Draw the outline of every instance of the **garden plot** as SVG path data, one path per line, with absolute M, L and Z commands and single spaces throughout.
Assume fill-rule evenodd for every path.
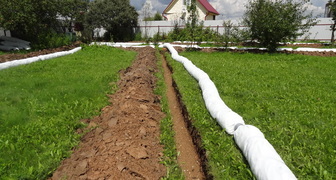
M 122 76 L 126 80 L 119 83 L 120 91 L 110 97 L 112 104 L 103 109 L 101 115 L 91 120 L 85 120 L 92 131 L 85 135 L 82 142 L 70 159 L 65 160 L 54 174 L 54 178 L 62 177 L 65 173 L 74 178 L 84 178 L 115 177 L 106 172 L 111 171 L 119 177 L 132 178 L 146 178 L 155 179 L 166 176 L 176 180 L 178 175 L 168 175 L 177 168 L 174 164 L 166 175 L 165 168 L 162 164 L 153 165 L 161 160 L 166 165 L 171 164 L 165 160 L 162 152 L 169 154 L 160 143 L 149 138 L 157 139 L 159 135 L 159 128 L 160 121 L 164 116 L 158 103 L 165 101 L 157 96 L 148 95 L 156 85 L 154 80 L 149 78 L 156 70 L 151 61 L 155 61 L 155 49 L 148 48 L 145 54 L 139 54 L 141 61 L 137 64 L 146 66 L 141 68 L 141 74 L 137 73 L 138 66 L 131 67 L 122 72 Z M 316 139 L 323 140 L 318 134 L 322 132 L 315 127 L 314 131 L 307 134 L 308 130 L 298 128 L 311 125 L 307 119 L 301 120 L 303 112 L 296 112 L 292 115 L 279 104 L 273 105 L 268 93 L 273 89 L 273 81 L 261 89 L 251 91 L 246 89 L 243 83 L 250 82 L 248 87 L 266 83 L 264 75 L 274 77 L 263 71 L 257 71 L 250 74 L 249 68 L 262 70 L 275 68 L 280 71 L 288 68 L 294 70 L 291 65 L 286 64 L 298 61 L 299 65 L 308 64 L 314 66 L 314 71 L 325 70 L 325 74 L 321 76 L 324 82 L 333 82 L 334 67 L 330 61 L 323 59 L 328 65 L 321 67 L 311 61 L 307 56 L 297 56 L 282 60 L 286 55 L 272 59 L 271 63 L 276 63 L 269 67 L 263 67 L 262 63 L 269 64 L 260 57 L 274 57 L 269 55 L 261 55 L 257 60 L 248 56 L 249 61 L 244 61 L 242 55 L 238 55 L 230 59 L 230 53 L 221 53 L 217 52 L 211 54 L 207 53 L 201 54 L 185 53 L 213 78 L 216 86 L 219 82 L 219 93 L 224 99 L 228 99 L 228 105 L 237 112 L 242 115 L 247 122 L 260 128 L 295 174 L 300 178 L 305 177 L 331 179 L 334 174 L 334 161 L 330 162 L 332 166 L 326 166 L 310 159 L 305 159 L 307 153 L 320 161 L 325 157 L 318 157 L 316 153 L 326 152 L 334 142 L 330 142 L 333 138 L 323 141 L 323 150 L 308 146 L 316 151 L 309 154 L 307 150 L 308 142 L 304 137 L 308 136 L 315 137 L 310 139 L 317 143 Z M 174 72 L 173 76 L 180 94 L 194 126 L 200 134 L 202 145 L 206 151 L 205 155 L 209 160 L 200 162 L 206 177 L 212 177 L 218 179 L 232 178 L 237 179 L 250 179 L 254 178 L 241 153 L 235 146 L 232 139 L 223 131 L 209 115 L 205 107 L 197 84 L 185 71 L 181 66 L 170 60 L 168 55 L 168 60 Z M 318 92 L 320 104 L 324 109 L 320 119 L 328 119 L 318 125 L 336 127 L 330 119 L 335 117 L 333 112 L 328 114 L 328 108 L 333 106 L 332 93 L 324 96 Z M 298 93 L 290 92 L 296 95 L 285 98 L 275 92 L 274 99 L 284 102 L 281 100 L 295 101 L 301 98 L 295 97 Z M 138 80 L 142 80 L 139 91 L 129 85 Z M 249 73 L 245 78 L 237 78 L 238 75 L 244 75 L 244 71 L 238 71 L 242 68 Z M 263 91 L 268 92 L 260 99 L 254 99 Z M 327 137 L 332 137 L 331 130 L 327 129 L 324 133 Z M 35 172 L 35 166 L 27 166 L 28 172 Z M 330 87 L 320 86 L 325 92 L 330 92 Z M 326 158 L 334 159 L 332 153 L 327 153 Z M 284 112 L 285 122 L 279 116 L 280 112 Z M 254 109 L 256 106 L 257 111 L 247 112 L 241 110 Z M 302 76 L 312 75 L 304 71 L 303 75 L 299 75 L 302 81 Z M 263 80 L 247 80 L 252 77 L 260 78 Z M 253 91 L 253 96 L 246 99 L 244 95 L 250 95 Z M 145 89 L 145 83 L 149 83 L 150 89 Z M 295 109 L 300 109 L 300 105 L 294 103 Z M 221 58 L 229 58 L 231 62 L 227 62 Z M 51 155 L 55 156 L 58 152 L 53 150 Z M 6 148 L 17 149 L 9 144 Z M 279 106 L 282 111 L 273 111 Z M 300 137 L 304 143 L 296 142 Z M 139 166 L 148 167 L 146 171 Z M 291 78 L 285 73 L 286 80 Z M 309 109 L 313 115 L 315 109 Z M 107 161 L 111 155 L 115 158 Z M 309 92 L 312 92 L 313 87 L 309 87 Z M 277 64 L 277 62 L 285 62 L 285 64 Z M 222 90 L 226 87 L 234 89 Z M 299 116 L 298 120 L 291 117 Z M 292 107 L 291 103 L 285 107 Z M 73 165 L 78 168 L 72 170 Z M 33 175 L 25 177 L 38 177 Z M 330 101 L 325 101 L 329 96 Z M 170 149 L 175 150 L 174 145 Z M 302 59 L 296 57 L 307 57 Z M 289 100 L 294 96 L 294 100 Z
M 194 52 L 182 53 L 200 68 L 207 72 L 216 85 L 222 98 L 234 111 L 242 115 L 246 123 L 255 125 L 262 130 L 266 137 L 279 153 L 289 167 L 299 179 L 332 179 L 335 175 L 335 161 L 328 161 L 335 158 L 335 153 L 330 151 L 335 143 L 334 137 L 335 125 L 334 119 L 335 115 L 335 77 L 335 58 L 331 58 L 277 54 L 272 55 L 244 54 L 238 54 L 218 52 L 208 53 Z M 235 179 L 249 179 L 253 178 L 241 155 L 234 145 L 232 139 L 227 137 L 207 112 L 203 100 L 194 97 L 202 96 L 197 84 L 185 71 L 182 65 L 170 59 L 174 72 L 174 78 L 181 93 L 183 101 L 186 105 L 189 113 L 201 135 L 203 144 L 209 155 L 210 172 L 214 174 L 215 179 L 225 179 L 225 177 L 235 177 Z

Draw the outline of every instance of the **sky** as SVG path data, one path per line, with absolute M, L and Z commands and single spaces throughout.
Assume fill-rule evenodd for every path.
M 218 19 L 238 19 L 242 17 L 245 9 L 245 4 L 249 1 L 247 0 L 208 0 L 210 3 L 220 14 L 217 18 Z M 310 4 L 308 9 L 313 12 L 314 16 L 321 17 L 323 17 L 324 13 L 324 8 L 328 0 L 310 0 Z M 172 0 L 151 0 L 152 5 L 155 11 L 157 11 L 161 14 L 163 11 L 171 1 Z M 130 0 L 132 6 L 134 6 L 137 10 L 141 9 L 146 0 Z

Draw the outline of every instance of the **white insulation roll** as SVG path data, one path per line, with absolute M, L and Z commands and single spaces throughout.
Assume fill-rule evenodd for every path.
M 260 180 L 294 180 L 297 178 L 287 166 L 273 147 L 265 138 L 262 132 L 257 128 L 251 125 L 245 125 L 243 118 L 228 107 L 221 98 L 215 85 L 206 73 L 194 65 L 191 61 L 184 57 L 180 56 L 171 44 L 164 44 L 164 47 L 168 48 L 172 55 L 172 58 L 182 63 L 187 71 L 197 80 L 202 91 L 203 98 L 206 106 L 212 117 L 217 120 L 220 126 L 225 129 L 227 133 L 234 136 L 236 143 L 243 153 L 250 165 L 252 171 L 256 178 Z
M 236 113 L 231 110 L 224 102 L 221 98 L 215 85 L 204 71 L 195 66 L 191 61 L 184 57 L 179 55 L 176 51 L 171 44 L 165 44 L 164 46 L 168 48 L 172 55 L 172 58 L 177 61 L 182 63 L 187 71 L 197 80 L 202 91 L 203 98 L 205 102 L 207 108 L 213 118 L 215 118 L 222 128 L 225 129 L 228 134 L 233 135 L 236 125 L 245 125 L 243 118 Z
M 38 56 L 24 59 L 11 61 L 3 63 L 0 64 L 0 70 L 6 69 L 8 68 L 17 66 L 22 65 L 29 64 L 38 61 L 51 59 L 63 56 L 72 54 L 82 49 L 80 48 L 82 47 L 78 47 L 68 51 L 63 51 L 49 54 L 43 55 Z

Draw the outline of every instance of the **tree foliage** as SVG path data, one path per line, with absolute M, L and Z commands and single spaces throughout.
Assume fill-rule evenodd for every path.
M 335 42 L 335 38 L 336 24 L 336 0 L 333 1 L 335 2 L 332 2 L 331 0 L 329 1 L 330 5 L 330 14 L 332 18 L 333 22 L 333 23 L 330 27 L 332 32 L 331 39 L 331 43 L 333 46 Z
M 56 26 L 57 20 L 56 22 L 58 7 L 56 0 L 0 0 L 1 7 L 0 10 L 1 17 L 0 24 L 3 28 L 11 30 L 13 34 L 17 34 L 17 36 L 30 40 L 38 34 L 41 30 L 50 29 Z
M 251 39 L 259 41 L 262 46 L 266 47 L 270 51 L 276 51 L 279 42 L 286 42 L 294 39 L 308 31 L 311 26 L 315 24 L 315 20 L 312 16 L 312 13 L 307 13 L 307 6 L 305 6 L 308 0 L 301 0 L 303 1 L 295 0 L 250 0 L 246 7 L 246 9 L 243 20 L 244 23 L 249 29 Z
M 60 8 L 59 9 L 59 14 L 63 17 L 63 21 L 62 22 L 64 27 L 68 27 L 68 31 L 72 31 L 72 26 L 75 25 L 75 29 L 76 31 L 80 31 L 84 29 L 83 24 L 85 18 L 85 14 L 87 11 L 89 0 L 59 0 L 59 2 L 58 4 Z
M 66 22 L 66 24 L 71 30 L 71 23 L 79 17 L 79 11 L 85 11 L 88 1 L 89 0 L 0 0 L 1 7 L 0 10 L 0 26 L 11 31 L 14 36 L 34 42 L 36 42 L 47 37 L 61 29 L 62 23 Z
M 132 40 L 134 36 L 134 29 L 137 25 L 138 14 L 133 6 L 131 6 L 129 0 L 96 0 L 90 3 L 89 9 L 86 20 L 87 23 L 91 29 L 98 28 L 105 28 L 107 31 L 107 37 L 110 41 L 112 39 L 118 41 L 125 41 Z

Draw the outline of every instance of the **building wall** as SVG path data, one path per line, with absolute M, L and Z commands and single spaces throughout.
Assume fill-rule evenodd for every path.
M 167 16 L 168 21 L 180 21 L 184 19 L 180 18 L 182 17 L 185 12 L 185 14 L 184 21 L 185 19 L 185 21 L 189 18 L 190 14 L 188 13 L 187 8 L 183 3 L 183 0 L 180 0 L 176 2 L 176 3 L 167 13 L 166 18 Z M 197 0 L 197 10 L 198 16 L 200 21 L 209 20 L 213 20 L 213 16 L 209 15 L 211 16 L 206 17 L 207 13 L 207 11 Z
M 207 14 L 207 10 L 198 2 L 200 1 L 197 1 L 197 11 L 199 19 L 200 20 L 202 21 L 207 20 L 205 18 Z
M 178 0 L 180 1 L 177 1 L 173 7 L 168 11 L 166 16 L 169 22 L 170 21 L 174 21 L 179 20 L 177 21 L 181 20 L 181 19 L 183 12 L 182 10 L 184 5 L 183 4 L 183 0 Z

